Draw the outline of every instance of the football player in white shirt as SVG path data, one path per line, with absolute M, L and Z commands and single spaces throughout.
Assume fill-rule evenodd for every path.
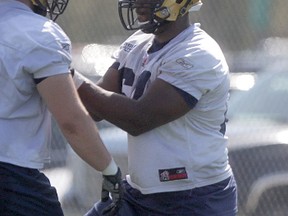
M 118 201 L 121 177 L 121 172 L 100 139 L 95 123 L 83 105 L 78 95 L 70 73 L 71 53 L 71 44 L 69 39 L 60 27 L 51 20 L 46 18 L 46 13 L 53 21 L 63 12 L 69 0 L 55 0 L 51 1 L 41 0 L 0 0 L 0 33 L 1 37 L 0 46 L 0 159 L 0 216 L 16 215 L 29 216 L 33 215 L 42 216 L 62 216 L 63 212 L 60 205 L 55 188 L 51 186 L 49 181 L 45 175 L 39 171 L 48 160 L 50 155 L 49 148 L 51 140 L 51 114 L 53 115 L 64 135 L 77 154 L 98 171 L 102 171 L 106 193 L 113 192 L 114 202 Z
M 155 215 L 204 216 L 235 216 L 237 211 L 237 188 L 228 159 L 227 144 L 227 138 L 225 134 L 225 127 L 229 86 L 229 70 L 224 56 L 216 41 L 200 28 L 200 24 L 196 22 L 189 22 L 189 12 L 196 13 L 202 5 L 201 0 L 119 0 L 119 12 L 121 21 L 124 27 L 129 30 L 138 30 L 124 42 L 114 54 L 115 63 L 109 68 L 101 80 L 95 85 L 87 81 L 83 81 L 77 72 L 74 78 L 81 99 L 94 119 L 105 119 L 124 130 L 128 133 L 128 163 L 129 173 L 123 183 L 125 189 L 122 202 L 117 215 L 126 216 L 132 215 L 139 216 Z M 86 215 L 102 215 L 101 211 L 110 201 L 101 200 Z

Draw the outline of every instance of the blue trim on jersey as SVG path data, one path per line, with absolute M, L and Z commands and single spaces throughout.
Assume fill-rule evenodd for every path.
M 44 77 L 42 78 L 34 78 L 34 83 L 37 85 L 38 84 L 47 78 L 49 77 Z M 71 73 L 72 77 L 74 76 L 75 72 L 74 68 L 71 68 L 70 71 L 70 75 Z
M 183 90 L 178 88 L 174 86 L 173 86 L 181 95 L 187 104 L 191 109 L 194 108 L 198 101 L 197 99 L 188 93 L 184 91 Z
M 34 78 L 34 83 L 37 85 L 38 84 L 47 78 L 48 77 L 43 77 L 45 78 Z
M 228 121 L 228 119 L 226 117 L 226 112 L 225 114 L 225 118 L 224 122 L 220 125 L 220 134 L 221 132 L 224 136 L 226 132 L 226 124 Z
M 148 54 L 150 54 L 156 52 L 163 48 L 167 43 L 169 43 L 170 40 L 165 42 L 159 43 L 161 42 L 159 42 L 154 39 L 153 42 L 153 43 L 150 48 L 149 47 Z

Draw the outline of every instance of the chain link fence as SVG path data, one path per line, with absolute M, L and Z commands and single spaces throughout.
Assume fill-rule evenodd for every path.
M 244 0 L 240 1 L 234 0 L 203 0 L 203 5 L 200 16 L 200 21 L 203 29 L 209 33 L 221 46 L 227 59 L 231 72 L 254 72 L 254 78 L 258 76 L 257 74 L 271 64 L 280 59 L 285 61 L 288 48 L 288 30 L 287 26 L 288 20 L 287 12 L 288 0 Z M 235 174 L 239 187 L 239 216 L 286 216 L 288 211 L 288 167 L 287 163 L 288 155 L 288 120 L 281 116 L 282 121 L 274 122 L 269 130 L 265 133 L 255 127 L 250 132 L 250 136 L 241 136 L 238 128 L 234 128 L 235 132 L 230 134 L 232 142 L 236 139 L 245 142 L 250 139 L 249 145 L 242 148 L 234 148 L 231 142 L 231 165 L 235 167 Z M 71 38 L 73 49 L 73 66 L 89 78 L 96 80 L 102 75 L 111 63 L 110 55 L 122 41 L 132 33 L 123 29 L 118 17 L 117 0 L 84 0 L 80 1 L 70 1 L 66 11 L 57 21 L 60 25 Z M 66 216 L 83 215 L 99 199 L 101 187 L 101 175 L 87 165 L 72 151 L 54 121 L 53 126 L 52 161 L 46 167 L 44 171 L 49 177 L 57 189 Z M 121 166 L 123 174 L 127 173 L 126 136 L 124 132 L 116 129 L 110 124 L 106 122 L 97 123 L 104 141 L 108 148 L 113 154 L 117 163 Z M 269 142 L 270 137 L 263 136 L 271 133 L 276 127 L 278 131 L 285 129 L 284 140 Z M 284 91 L 283 98 L 288 97 L 288 91 Z M 255 136 L 264 137 L 261 142 Z M 285 102 L 281 104 L 275 106 L 285 106 Z M 260 147 L 262 142 L 266 148 Z M 257 145 L 250 144 L 257 141 Z M 231 93 L 231 99 L 235 94 Z

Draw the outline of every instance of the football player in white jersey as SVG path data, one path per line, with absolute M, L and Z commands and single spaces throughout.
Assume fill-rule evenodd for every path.
M 127 30 L 138 30 L 126 40 L 114 54 L 115 63 L 109 68 L 101 80 L 95 85 L 87 81 L 81 81 L 81 76 L 77 72 L 74 77 L 81 99 L 94 119 L 104 119 L 114 124 L 128 133 L 128 174 L 123 182 L 124 193 L 119 210 L 116 215 L 155 216 L 235 216 L 237 211 L 237 188 L 228 159 L 227 150 L 227 138 L 225 134 L 225 127 L 229 86 L 229 70 L 224 56 L 216 41 L 200 28 L 200 24 L 193 20 L 193 13 L 199 10 L 202 5 L 201 0 L 119 0 L 118 4 L 121 22 Z M 86 215 L 102 215 L 102 208 L 112 201 L 101 200 Z M 191 23 L 189 16 L 191 11 Z
M 39 171 L 49 159 L 49 147 L 51 140 L 51 114 L 54 116 L 65 137 L 77 154 L 95 169 L 103 173 L 106 192 L 113 192 L 115 203 L 119 197 L 121 174 L 120 170 L 103 144 L 98 133 L 95 123 L 83 105 L 78 95 L 70 73 L 71 53 L 71 44 L 69 39 L 60 27 L 50 19 L 55 20 L 64 10 L 69 0 L 8 0 L 7 0 L 0 0 L 0 33 L 1 37 L 0 44 L 0 102 L 0 216 L 7 216 L 17 215 L 26 216 L 62 216 L 63 212 L 60 205 L 55 188 L 51 186 L 49 181 L 45 175 Z M 46 13 L 51 19 L 46 18 Z

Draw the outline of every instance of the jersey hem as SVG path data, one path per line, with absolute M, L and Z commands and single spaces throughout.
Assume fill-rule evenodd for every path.
M 10 164 L 22 167 L 34 169 L 43 169 L 44 167 L 44 163 L 30 162 L 24 161 L 26 162 L 20 161 L 15 161 L 15 159 L 11 159 L 0 157 L 0 160 L 1 162 Z
M 190 190 L 196 188 L 202 187 L 210 185 L 215 184 L 224 180 L 232 176 L 233 174 L 232 170 L 228 171 L 228 172 L 209 180 L 204 180 L 194 184 L 193 183 L 182 185 L 176 185 L 172 187 L 170 185 L 169 187 L 163 186 L 153 187 L 147 188 L 143 188 L 136 184 L 131 181 L 130 175 L 127 175 L 126 178 L 127 181 L 131 187 L 138 190 L 143 194 L 151 194 L 155 193 L 172 192 L 179 191 Z

